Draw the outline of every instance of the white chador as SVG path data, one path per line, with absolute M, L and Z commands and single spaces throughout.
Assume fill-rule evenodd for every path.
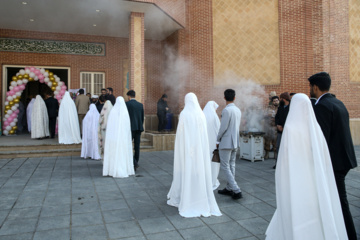
M 99 120 L 98 129 L 98 140 L 99 154 L 100 154 L 102 161 L 104 158 L 104 149 L 105 145 L 106 131 L 108 119 L 109 114 L 113 107 L 112 103 L 108 100 L 107 100 L 104 105 L 101 111 Z
M 59 110 L 58 123 L 58 133 L 59 143 L 62 144 L 76 144 L 81 143 L 80 132 L 78 117 L 76 107 L 74 102 L 71 98 L 69 94 L 69 92 L 66 92 L 61 102 Z
M 206 119 L 201 109 L 196 96 L 194 93 L 188 93 L 185 97 L 185 106 L 180 115 L 177 130 L 175 142 L 173 179 L 171 187 L 167 197 L 168 199 L 167 204 L 178 208 L 180 215 L 184 217 L 199 217 L 201 216 L 208 217 L 212 215 L 222 216 L 214 196 L 211 175 L 211 169 Z
M 92 159 L 100 159 L 98 144 L 98 127 L 99 119 L 100 115 L 95 105 L 96 104 L 91 104 L 89 110 L 83 120 L 82 137 L 82 142 L 81 157 L 85 158 L 89 157 Z
M 276 184 L 276 196 L 277 208 L 266 232 L 266 239 L 271 240 L 343 240 L 348 239 L 345 226 L 338 194 L 327 144 L 320 127 L 318 124 L 309 99 L 305 94 L 296 94 L 292 99 L 290 108 L 282 136 L 277 163 L 275 176 Z
M 203 110 L 206 119 L 207 125 L 207 130 L 209 142 L 210 160 L 211 161 L 213 154 L 213 152 L 216 148 L 216 141 L 220 126 L 220 121 L 216 111 L 219 105 L 214 101 L 209 101 L 206 105 Z M 211 162 L 213 191 L 214 190 L 218 188 L 220 184 L 218 180 L 218 176 L 220 168 L 220 163 L 212 162 Z
M 46 104 L 40 95 L 37 95 L 32 108 L 31 119 L 31 138 L 36 138 L 34 139 L 48 137 L 50 136 L 49 131 L 49 121 Z
M 130 119 L 128 111 L 124 101 L 123 97 L 117 97 L 116 102 L 111 111 L 109 115 L 107 124 L 104 154 L 103 172 L 103 176 L 111 176 L 117 178 L 125 178 L 136 173 L 134 171 L 133 158 L 132 143 L 131 130 Z
M 31 120 L 33 105 L 35 101 L 35 98 L 32 98 L 27 107 L 26 113 L 27 119 L 27 121 L 28 131 L 31 132 Z

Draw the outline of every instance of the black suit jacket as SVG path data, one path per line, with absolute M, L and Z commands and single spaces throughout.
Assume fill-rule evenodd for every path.
M 287 117 L 287 116 L 289 112 L 290 104 L 286 107 L 282 106 L 279 106 L 275 117 L 275 125 L 279 125 L 283 127 L 284 127 Z M 278 133 L 282 133 L 281 132 L 277 130 Z
M 131 125 L 131 130 L 134 131 L 144 131 L 143 127 L 144 117 L 144 111 L 143 104 L 138 102 L 134 99 L 130 100 L 131 101 L 126 102 L 126 105 L 129 113 Z
M 58 116 L 58 112 L 59 106 L 58 101 L 52 97 L 50 97 L 44 101 L 46 105 L 49 118 L 54 118 Z
M 339 100 L 334 97 L 330 94 L 326 94 L 321 97 L 319 101 L 314 107 L 314 111 L 318 122 L 326 139 L 332 161 L 333 169 L 337 171 L 348 170 L 357 166 L 357 163 L 353 144 L 350 130 L 349 119 L 349 114 L 344 104 Z
M 109 100 L 112 104 L 113 105 L 115 105 L 116 99 L 114 95 L 110 94 L 108 96 L 107 94 L 105 98 L 107 99 L 105 100 Z

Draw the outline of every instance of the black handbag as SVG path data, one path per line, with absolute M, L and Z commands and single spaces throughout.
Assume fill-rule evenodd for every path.
M 212 162 L 220 163 L 220 161 L 219 150 L 217 149 L 216 148 L 213 152 Z

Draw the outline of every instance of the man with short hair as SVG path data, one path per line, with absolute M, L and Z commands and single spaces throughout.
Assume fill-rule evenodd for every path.
M 111 105 L 115 105 L 116 98 L 115 97 L 113 94 L 113 88 L 110 87 L 106 89 L 106 100 L 108 100 L 113 104 Z
M 102 96 L 106 97 L 107 91 L 107 90 L 103 88 L 102 90 L 101 88 L 101 96 Z
M 50 137 L 53 138 L 55 137 L 56 123 L 56 121 L 58 114 L 59 107 L 58 100 L 57 100 L 53 97 L 53 93 L 50 91 L 45 94 L 46 97 L 45 102 L 46 106 L 49 120 L 49 125 Z
M 236 152 L 239 147 L 240 143 L 239 138 L 240 138 L 239 133 L 241 117 L 241 112 L 239 108 L 234 104 L 235 96 L 235 91 L 232 89 L 227 89 L 224 93 L 224 98 L 226 102 L 226 106 L 222 112 L 220 128 L 218 133 L 217 140 L 217 145 L 216 145 L 219 150 L 220 162 L 221 168 L 225 173 L 225 175 L 227 182 L 226 188 L 222 190 L 217 190 L 219 194 L 232 196 L 234 200 L 242 198 L 242 194 L 240 188 L 235 180 L 235 174 Z
M 141 132 L 145 131 L 144 130 L 143 126 L 144 120 L 144 111 L 143 104 L 135 100 L 135 98 L 136 94 L 134 90 L 129 90 L 127 93 L 128 100 L 126 104 L 129 114 L 131 126 L 132 136 L 134 143 L 134 167 L 135 171 L 139 166 L 138 161 L 139 163 L 140 148 Z
M 169 109 L 167 103 L 167 95 L 165 94 L 164 93 L 157 103 L 157 108 L 158 124 L 158 131 L 160 132 L 164 130 L 166 126 L 167 123 L 166 114 Z
M 286 119 L 289 112 L 290 96 L 288 92 L 285 92 L 280 95 L 280 105 L 278 108 L 275 118 L 275 122 L 277 129 L 277 140 L 276 144 L 277 152 L 278 154 L 279 151 L 283 129 L 285 125 Z M 275 169 L 276 167 L 276 158 L 275 160 L 275 164 L 273 168 Z
M 269 154 L 270 150 L 271 150 L 270 145 L 272 145 L 272 149 L 274 152 L 274 158 L 276 159 L 277 156 L 276 152 L 277 128 L 275 122 L 275 117 L 278 109 L 279 103 L 279 97 L 277 96 L 273 96 L 272 99 L 272 105 L 268 105 L 265 111 L 265 134 L 264 138 L 265 142 L 264 147 L 265 145 L 265 154 L 264 158 L 267 159 L 269 158 Z
M 344 104 L 329 93 L 331 83 L 331 79 L 329 74 L 325 72 L 321 72 L 311 76 L 308 80 L 310 84 L 310 94 L 312 98 L 316 98 L 317 100 L 314 105 L 314 109 L 315 115 L 325 137 L 329 150 L 338 191 L 344 219 L 349 240 L 356 240 L 357 236 L 347 198 L 345 182 L 345 178 L 350 169 L 357 167 L 357 162 L 351 135 L 349 123 L 349 114 Z
M 90 98 L 84 95 L 84 91 L 83 89 L 79 89 L 79 94 L 76 99 L 75 102 L 76 107 L 78 115 L 80 130 L 80 135 L 82 132 L 82 122 L 85 116 L 89 109 L 90 103 Z

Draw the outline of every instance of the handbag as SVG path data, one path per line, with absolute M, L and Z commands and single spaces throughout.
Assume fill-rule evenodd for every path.
M 220 161 L 219 150 L 217 149 L 216 148 L 213 152 L 212 162 L 220 163 Z

